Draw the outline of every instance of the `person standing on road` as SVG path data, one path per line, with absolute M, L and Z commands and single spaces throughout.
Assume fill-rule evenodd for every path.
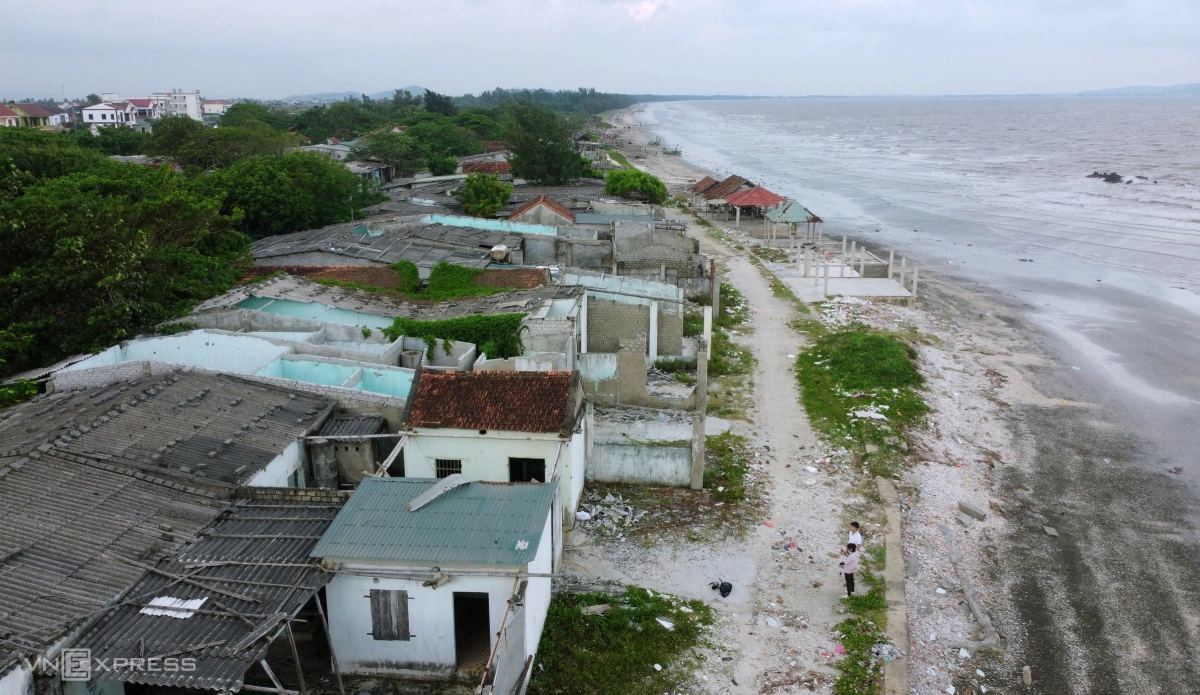
M 854 543 L 860 550 L 863 545 L 863 539 L 860 530 L 860 524 L 856 521 L 850 522 L 850 531 L 848 535 L 848 543 Z
M 842 568 L 845 580 L 847 591 L 847 596 L 853 596 L 855 586 L 854 575 L 857 571 L 859 567 L 860 552 L 858 550 L 858 546 L 854 543 L 848 543 L 846 549 L 840 552 L 844 559 L 839 564 Z

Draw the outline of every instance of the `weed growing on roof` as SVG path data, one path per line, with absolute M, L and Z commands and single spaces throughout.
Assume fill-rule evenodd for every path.
M 433 301 L 444 301 L 468 297 L 485 296 L 510 291 L 512 287 L 490 287 L 475 285 L 474 280 L 484 270 L 459 266 L 443 261 L 434 266 L 424 288 L 421 288 L 417 266 L 410 261 L 400 261 L 389 266 L 399 274 L 399 288 L 392 289 L 329 278 L 314 278 L 316 283 L 353 290 L 397 294 L 407 299 Z
M 522 323 L 526 313 L 480 315 L 438 320 L 418 320 L 400 317 L 395 319 L 392 325 L 381 330 L 393 341 L 402 336 L 419 337 L 426 340 L 427 345 L 432 345 L 435 339 L 461 341 L 473 343 L 490 358 L 507 358 L 524 353 L 521 339 Z
M 398 289 L 403 293 L 410 294 L 414 294 L 418 292 L 420 288 L 420 282 L 419 270 L 415 263 L 409 260 L 403 260 L 389 265 L 390 268 L 397 272 L 400 279 Z
M 0 410 L 32 398 L 38 394 L 38 386 L 36 382 L 29 380 L 21 380 L 0 386 Z
M 888 334 L 859 327 L 819 336 L 810 348 L 801 353 L 796 360 L 797 378 L 802 391 L 801 400 L 814 427 L 840 444 L 851 446 L 877 445 L 881 450 L 869 456 L 868 465 L 872 474 L 890 477 L 897 469 L 899 456 L 897 449 L 908 450 L 902 434 L 903 428 L 921 420 L 929 410 L 916 389 L 924 382 L 915 365 L 917 353 L 913 347 Z
M 551 602 L 528 690 L 529 695 L 620 695 L 673 692 L 702 658 L 694 650 L 700 643 L 705 627 L 713 623 L 712 610 L 700 600 L 687 600 L 630 586 L 622 598 L 593 592 L 574 596 L 556 595 Z M 601 604 L 611 604 L 604 613 L 584 616 L 582 608 Z

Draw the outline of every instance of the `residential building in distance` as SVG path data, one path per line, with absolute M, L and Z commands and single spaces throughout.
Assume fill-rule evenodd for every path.
M 14 111 L 8 107 L 0 103 L 0 127 L 20 127 L 20 116 Z
M 40 105 L 33 103 L 11 103 L 8 108 L 17 115 L 20 127 L 46 128 L 50 127 L 50 118 L 53 114 L 48 110 Z
M 186 116 L 195 120 L 203 120 L 202 100 L 199 91 L 184 91 L 180 89 L 176 89 L 169 92 L 152 94 L 150 98 L 158 103 L 161 112 L 165 115 Z
M 204 99 L 201 107 L 203 116 L 222 116 L 231 108 L 234 102 L 230 100 Z
M 102 102 L 82 109 L 83 119 L 82 123 L 90 128 L 122 125 L 127 126 L 134 124 L 136 109 L 130 102 L 122 101 L 115 102 Z

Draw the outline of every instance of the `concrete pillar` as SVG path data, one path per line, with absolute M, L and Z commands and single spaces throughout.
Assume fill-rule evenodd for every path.
M 710 262 L 710 301 L 713 312 L 719 315 L 720 309 L 720 283 L 719 274 L 716 268 L 715 259 Z
M 701 340 L 697 354 L 697 374 L 695 392 L 695 411 L 693 417 L 692 450 L 692 463 L 690 488 L 696 490 L 702 489 L 705 459 L 705 423 L 707 404 L 707 369 L 708 353 L 711 348 L 707 338 Z
M 666 276 L 665 275 L 665 262 L 660 262 L 660 281 L 665 281 Z
M 701 346 L 706 353 L 706 357 L 711 357 L 711 341 L 713 318 L 713 311 L 712 307 L 704 307 L 703 318 L 703 333 Z
M 588 338 L 587 325 L 588 303 L 588 294 L 585 292 L 582 299 L 581 308 L 578 316 L 578 320 L 580 325 L 580 353 L 585 355 L 588 351 Z
M 889 280 L 893 278 L 894 251 L 894 250 L 889 251 L 889 256 L 887 272 L 887 276 Z
M 740 206 L 734 206 L 735 214 L 735 226 L 740 227 Z
M 911 291 L 912 295 L 909 301 L 909 306 L 915 306 L 917 296 L 918 282 L 918 267 L 914 266 L 912 280 L 912 287 Z
M 865 247 L 861 247 L 859 251 L 859 277 L 865 277 Z
M 847 249 L 847 239 L 845 235 L 843 235 L 842 238 L 842 255 L 845 256 Z
M 820 265 L 824 258 L 824 253 L 818 253 L 815 249 L 812 251 L 813 257 L 814 283 L 814 287 L 820 283 L 820 276 L 821 274 Z
M 904 278 L 906 270 L 906 257 L 902 257 L 900 269 L 900 283 L 903 288 L 904 285 Z
M 826 257 L 825 262 L 824 283 L 823 292 L 823 296 L 828 298 L 828 282 L 830 270 L 829 263 L 828 259 Z
M 803 277 L 808 277 L 811 259 L 810 258 L 810 251 L 806 249 L 804 253 L 803 264 Z
M 612 266 L 612 273 L 615 277 L 618 273 L 617 251 L 615 233 L 611 242 Z
M 658 326 L 659 303 L 656 300 L 651 302 L 649 309 L 649 332 L 647 341 L 648 347 L 649 364 L 652 365 L 657 358 Z
M 820 244 L 823 238 L 823 222 L 817 222 L 817 243 Z

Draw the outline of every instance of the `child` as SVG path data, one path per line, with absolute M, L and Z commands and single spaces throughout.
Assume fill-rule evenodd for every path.
M 853 596 L 855 587 L 854 574 L 858 571 L 860 555 L 858 547 L 855 543 L 848 543 L 846 549 L 840 552 L 845 559 L 838 564 L 842 567 L 847 590 L 847 596 Z
M 848 543 L 854 543 L 857 547 L 861 548 L 863 544 L 863 540 L 861 535 L 859 522 L 853 521 L 850 525 L 851 529 L 848 535 Z

